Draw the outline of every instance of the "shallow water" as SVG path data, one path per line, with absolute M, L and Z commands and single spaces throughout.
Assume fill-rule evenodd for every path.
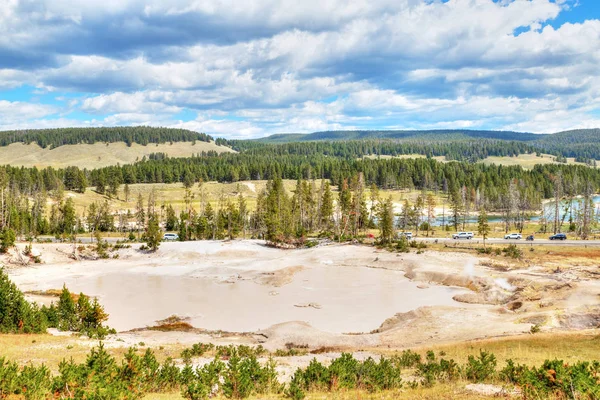
M 249 280 L 241 280 L 234 283 L 219 283 L 209 278 L 192 276 L 198 269 L 198 265 L 177 267 L 177 275 L 160 273 L 165 269 L 160 266 L 107 271 L 103 274 L 66 276 L 58 280 L 48 280 L 44 282 L 44 287 L 61 287 L 63 282 L 74 292 L 80 292 L 99 297 L 106 310 L 110 314 L 109 325 L 120 331 L 152 325 L 158 320 L 174 315 L 189 317 L 192 325 L 199 328 L 237 332 L 254 331 L 282 322 L 295 321 L 305 321 L 320 330 L 338 333 L 353 332 L 367 332 L 377 328 L 386 319 L 399 312 L 406 312 L 422 306 L 443 305 L 458 305 L 451 299 L 460 289 L 437 286 L 425 289 L 418 289 L 417 284 L 404 277 L 402 272 L 374 268 L 325 265 L 309 268 L 297 273 L 290 284 L 280 287 L 261 285 Z M 317 303 L 321 309 L 311 307 L 301 308 L 295 305 Z

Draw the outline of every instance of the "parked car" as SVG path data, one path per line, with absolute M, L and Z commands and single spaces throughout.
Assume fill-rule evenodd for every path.
M 526 237 L 526 240 L 529 241 L 534 241 L 534 235 L 530 235 Z
M 407 239 L 409 240 L 413 238 L 413 236 L 412 232 L 402 232 L 398 233 L 398 235 L 399 238 L 403 236 Z
M 505 234 L 504 239 L 518 240 L 522 239 L 522 235 L 519 233 L 511 233 L 506 235 Z
M 471 232 L 459 232 L 452 235 L 453 240 L 454 239 L 472 239 L 474 236 L 475 235 Z
M 178 234 L 172 233 L 165 233 L 163 237 L 163 241 L 175 241 L 179 240 L 179 238 Z
M 550 240 L 566 240 L 567 238 L 566 234 L 562 233 L 558 233 L 549 237 Z

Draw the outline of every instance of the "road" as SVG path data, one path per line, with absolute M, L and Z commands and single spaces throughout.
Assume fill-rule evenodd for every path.
M 583 240 L 568 239 L 564 241 L 558 240 L 550 240 L 546 238 L 535 239 L 534 241 L 526 241 L 525 239 L 517 240 L 508 240 L 500 238 L 490 238 L 486 240 L 486 244 L 510 244 L 536 246 L 545 245 L 568 246 L 586 246 L 593 247 L 600 246 L 600 239 L 581 241 Z M 483 239 L 476 237 L 470 240 L 464 239 L 457 240 L 450 238 L 430 238 L 423 236 L 413 237 L 414 240 L 429 242 L 433 243 L 437 241 L 438 243 L 455 244 L 483 245 Z M 77 237 L 77 241 L 83 244 L 89 244 L 93 242 L 89 235 L 82 235 Z M 121 237 L 107 237 L 102 239 L 113 244 L 120 240 L 124 239 Z M 55 243 L 60 242 L 54 238 L 46 237 L 43 239 L 49 239 Z
M 546 245 L 569 246 L 600 246 L 600 240 L 597 239 L 593 240 L 585 240 L 587 241 L 568 239 L 563 241 L 559 240 L 550 240 L 546 238 L 542 239 L 536 239 L 533 241 L 526 241 L 525 239 L 517 240 L 510 240 L 498 238 L 490 238 L 486 240 L 486 244 L 505 244 L 526 245 L 533 246 Z M 457 240 L 450 238 L 437 238 L 415 237 L 412 239 L 428 242 L 434 242 L 437 240 L 438 243 L 453 243 L 460 244 L 458 243 L 477 244 L 483 244 L 483 240 L 476 237 L 470 240 L 463 239 Z

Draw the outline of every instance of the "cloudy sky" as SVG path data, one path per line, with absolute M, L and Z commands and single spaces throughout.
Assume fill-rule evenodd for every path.
M 227 138 L 250 138 L 274 133 L 348 129 L 419 129 L 462 128 L 552 132 L 574 128 L 600 127 L 600 0 L 125 0 L 0 0 L 0 130 L 72 126 L 154 125 L 187 128 Z

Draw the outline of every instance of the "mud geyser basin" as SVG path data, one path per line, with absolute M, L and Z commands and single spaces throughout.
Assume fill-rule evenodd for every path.
M 22 290 L 30 291 L 62 288 L 64 283 L 71 291 L 97 297 L 110 315 L 109 325 L 120 331 L 154 325 L 158 321 L 173 315 L 185 318 L 194 327 L 232 332 L 252 332 L 288 321 L 304 321 L 316 329 L 333 333 L 368 332 L 378 328 L 384 320 L 400 312 L 405 312 L 425 306 L 451 306 L 457 303 L 451 297 L 465 290 L 441 285 L 423 286 L 406 278 L 401 257 L 391 254 L 375 252 L 373 247 L 332 245 L 303 250 L 285 250 L 270 248 L 254 241 L 208 242 L 164 243 L 156 254 L 146 254 L 132 250 L 114 260 L 51 264 L 14 271 L 12 278 Z

